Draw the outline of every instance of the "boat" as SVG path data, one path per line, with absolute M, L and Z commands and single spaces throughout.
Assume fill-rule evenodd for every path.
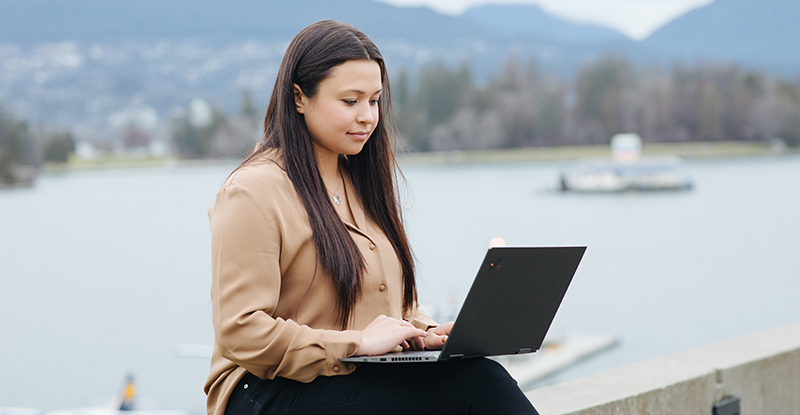
M 0 406 L 0 415 L 42 415 L 42 411 L 38 409 L 33 408 L 15 407 L 8 407 Z
M 7 166 L 0 165 L 0 189 L 27 188 L 33 186 L 37 177 L 39 172 L 37 168 L 29 165 L 13 165 Z
M 44 412 L 30 409 L 30 414 L 42 415 L 189 415 L 189 411 L 179 410 L 162 410 L 154 409 L 136 410 L 136 398 L 137 394 L 133 374 L 128 374 L 125 379 L 121 392 L 118 397 L 110 400 L 108 404 L 104 406 L 81 408 L 58 410 Z M 9 414 L 18 415 L 26 415 L 22 412 L 15 412 Z
M 76 409 L 60 410 L 46 412 L 42 415 L 190 415 L 189 411 L 177 410 L 123 410 L 115 408 L 99 407 L 95 407 L 91 408 L 80 408 Z
M 587 193 L 594 192 L 665 191 L 688 190 L 694 186 L 691 178 L 681 172 L 682 160 L 677 156 L 643 157 L 641 153 L 641 138 L 635 134 L 617 134 L 611 140 L 612 159 L 591 159 L 581 161 L 562 172 L 560 176 L 560 190 L 566 192 L 576 192 Z

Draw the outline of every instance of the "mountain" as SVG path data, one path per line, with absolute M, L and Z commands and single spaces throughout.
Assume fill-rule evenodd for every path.
M 476 24 L 422 7 L 399 7 L 371 0 L 233 0 L 226 2 L 209 0 L 2 0 L 0 22 L 0 104 L 10 105 L 23 118 L 102 132 L 122 128 L 133 118 L 139 126 L 155 129 L 173 107 L 182 105 L 199 96 L 230 113 L 237 111 L 243 90 L 249 90 L 263 102 L 271 89 L 276 71 L 289 40 L 304 27 L 322 19 L 333 19 L 350 23 L 366 33 L 379 45 L 390 68 L 415 68 L 422 63 L 442 61 L 451 65 L 469 58 L 476 76 L 492 74 L 508 53 L 506 38 Z
M 462 13 L 461 17 L 498 33 L 511 37 L 531 37 L 550 40 L 558 42 L 596 45 L 617 42 L 633 42 L 627 36 L 613 29 L 594 24 L 582 23 L 575 22 L 557 17 L 546 12 L 539 6 L 531 4 L 489 4 L 472 7 Z
M 413 40 L 446 39 L 470 37 L 492 37 L 490 32 L 476 25 L 420 7 L 406 8 L 370 0 L 234 0 L 226 2 L 202 0 L 140 0 L 134 1 L 114 0 L 3 0 L 3 11 L 0 15 L 0 42 L 12 42 L 33 43 L 68 39 L 87 42 L 141 38 L 168 39 L 194 37 L 224 40 L 247 38 L 291 37 L 304 27 L 319 20 L 332 19 L 349 22 L 371 36 L 387 38 L 399 37 Z
M 797 43 L 800 38 L 800 0 L 717 0 L 707 6 L 693 10 L 663 26 L 642 42 L 643 46 L 664 57 L 674 57 L 686 59 L 701 58 L 708 61 L 731 61 L 748 64 L 786 68 L 795 72 L 800 62 Z
M 770 65 L 782 65 L 796 72 L 800 64 L 800 56 L 792 42 L 800 38 L 800 0 L 721 0 L 691 12 L 660 29 L 644 42 L 635 42 L 611 29 L 559 19 L 532 5 L 490 5 L 471 8 L 459 16 L 444 15 L 423 7 L 399 7 L 372 0 L 145 0 L 0 0 L 0 103 L 12 106 L 23 118 L 68 126 L 84 125 L 86 130 L 101 132 L 122 128 L 134 117 L 139 125 L 156 127 L 172 109 L 200 96 L 231 114 L 239 107 L 243 89 L 264 101 L 274 84 L 274 77 L 287 44 L 300 29 L 318 20 L 331 19 L 349 22 L 369 35 L 380 47 L 392 74 L 405 67 L 412 78 L 420 65 L 442 62 L 452 66 L 467 61 L 477 82 L 488 81 L 513 53 L 522 63 L 533 58 L 541 69 L 569 79 L 585 63 L 607 54 L 628 57 L 635 64 L 702 55 L 708 60 L 726 60 L 771 69 Z
M 250 41 L 285 43 L 304 27 L 318 20 L 334 19 L 351 23 L 375 40 L 396 65 L 408 67 L 431 60 L 452 63 L 469 59 L 478 77 L 493 72 L 497 62 L 502 62 L 511 50 L 522 60 L 534 58 L 544 67 L 565 73 L 593 56 L 607 52 L 628 53 L 623 49 L 634 43 L 618 32 L 598 26 L 571 22 L 550 15 L 536 6 L 497 5 L 476 7 L 459 16 L 447 16 L 423 7 L 399 7 L 373 0 L 233 0 L 226 2 L 207 0 L 139 0 L 135 1 L 81 0 L 3 0 L 3 11 L 0 15 L 0 43 L 33 46 L 47 42 L 74 41 L 85 47 L 99 43 L 107 45 L 134 41 L 156 43 L 196 39 L 218 48 L 225 44 Z

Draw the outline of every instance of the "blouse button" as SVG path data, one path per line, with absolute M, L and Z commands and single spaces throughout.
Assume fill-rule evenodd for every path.
M 379 290 L 382 292 L 386 290 L 386 286 L 383 284 L 382 283 L 379 287 Z
M 338 373 L 340 370 L 341 369 L 337 366 L 334 366 L 333 369 L 333 371 Z
M 376 245 L 374 243 L 370 243 L 369 248 L 370 250 L 374 250 L 376 247 Z

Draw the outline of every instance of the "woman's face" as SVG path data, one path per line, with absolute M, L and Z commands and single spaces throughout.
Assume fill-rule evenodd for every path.
M 379 100 L 382 90 L 380 65 L 376 61 L 364 60 L 350 60 L 332 68 L 328 77 L 319 83 L 317 94 L 312 98 L 305 97 L 298 85 L 294 85 L 295 100 L 298 113 L 304 114 L 304 118 L 317 152 L 352 155 L 359 153 L 377 125 L 379 118 Z

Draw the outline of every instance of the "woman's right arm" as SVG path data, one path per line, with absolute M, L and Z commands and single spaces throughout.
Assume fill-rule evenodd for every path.
M 277 376 L 308 382 L 321 375 L 327 376 L 350 373 L 355 367 L 338 362 L 338 358 L 354 355 L 383 354 L 405 344 L 405 339 L 426 337 L 427 333 L 402 320 L 380 316 L 362 330 L 330 330 L 314 329 L 291 320 L 273 317 L 279 298 L 282 283 L 280 263 L 283 233 L 290 231 L 278 225 L 280 218 L 279 204 L 261 199 L 248 188 L 238 185 L 229 185 L 220 190 L 214 207 L 210 213 L 212 233 L 212 295 L 216 344 L 222 356 L 261 378 L 273 378 Z
M 345 331 L 314 329 L 280 318 L 272 318 L 278 302 L 281 288 L 280 254 L 282 237 L 275 209 L 269 208 L 248 188 L 237 185 L 227 185 L 218 193 L 215 205 L 209 213 L 212 233 L 212 286 L 213 320 L 218 351 L 224 357 L 259 377 L 270 378 L 277 376 L 308 382 L 320 375 L 329 376 L 351 372 L 354 367 L 338 362 L 338 358 L 352 355 L 360 348 L 362 332 L 351 330 Z

